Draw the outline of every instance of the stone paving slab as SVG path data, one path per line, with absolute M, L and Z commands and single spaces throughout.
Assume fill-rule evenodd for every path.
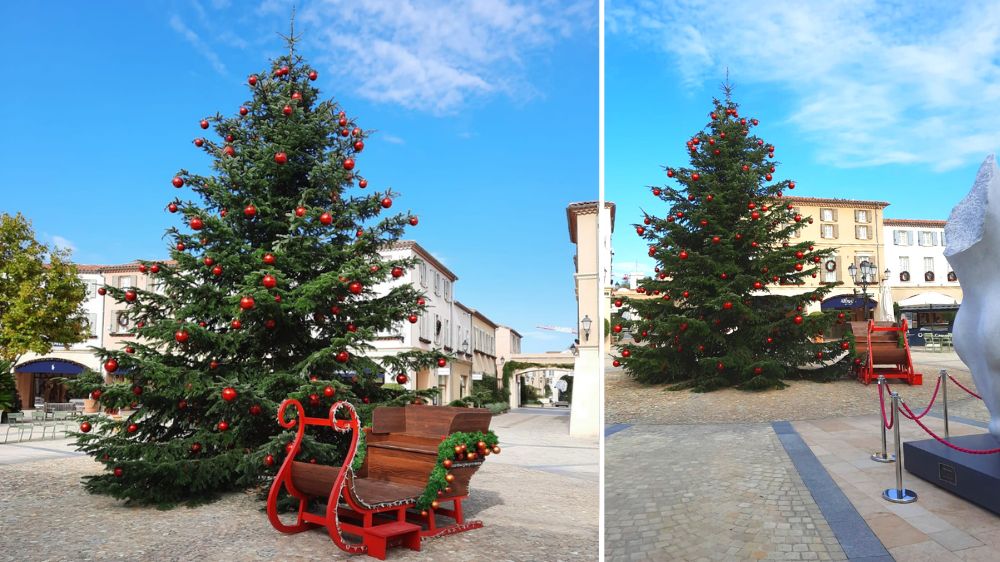
M 882 499 L 881 494 L 884 489 L 895 486 L 895 463 L 875 463 L 867 457 L 880 446 L 879 420 L 877 415 L 839 419 L 840 427 L 813 421 L 796 421 L 793 425 L 839 487 L 897 561 L 1000 560 L 1000 517 L 978 507 L 904 471 L 904 486 L 917 492 L 918 501 L 907 505 L 893 504 Z M 912 421 L 904 420 L 900 426 L 902 441 L 927 439 L 927 435 Z M 950 425 L 952 435 L 983 433 L 983 428 L 953 421 Z M 934 432 L 943 433 L 943 421 L 928 416 L 923 420 Z M 889 448 L 892 453 L 892 436 L 889 432 Z
M 341 552 L 322 529 L 288 536 L 273 530 L 262 510 L 264 504 L 249 493 L 228 494 L 216 502 L 202 506 L 161 511 L 154 508 L 126 507 L 112 498 L 87 494 L 80 484 L 80 476 L 101 472 L 102 467 L 86 456 L 64 454 L 72 451 L 69 440 L 45 442 L 46 450 L 0 445 L 0 460 L 26 454 L 36 457 L 0 467 L 0 561 L 155 560 L 176 561 L 291 560 L 365 559 Z M 490 457 L 473 479 L 471 498 L 463 505 L 467 518 L 484 521 L 483 529 L 423 541 L 421 552 L 391 549 L 389 560 L 451 561 L 592 561 L 598 558 L 598 532 L 597 441 L 569 439 L 558 417 L 507 414 L 493 419 L 504 452 Z M 521 465 L 544 465 L 539 470 Z
M 664 426 L 638 425 L 607 438 L 605 448 L 606 475 L 605 498 L 605 552 L 607 561 L 788 560 L 843 560 L 847 557 L 769 424 L 716 425 Z

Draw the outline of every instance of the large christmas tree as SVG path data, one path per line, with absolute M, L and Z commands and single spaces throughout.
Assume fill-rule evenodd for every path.
M 833 251 L 815 249 L 812 242 L 793 238 L 808 217 L 799 216 L 783 197 L 796 183 L 775 180 L 774 147 L 750 132 L 759 122 L 741 116 L 726 84 L 724 102 L 716 99 L 706 128 L 687 140 L 691 168 L 666 168 L 666 175 L 680 185 L 651 188 L 653 195 L 669 205 L 669 212 L 661 218 L 647 213 L 635 231 L 649 243 L 649 255 L 656 260 L 655 276 L 640 281 L 637 298 L 615 300 L 619 312 L 612 331 L 630 331 L 635 341 L 622 346 L 614 362 L 640 381 L 650 383 L 670 382 L 702 391 L 734 385 L 747 389 L 781 388 L 785 378 L 808 375 L 798 367 L 820 363 L 838 357 L 851 343 L 830 338 L 831 323 L 843 321 L 832 314 L 805 314 L 808 301 L 820 301 L 833 286 L 825 284 L 776 294 L 772 287 L 804 285 L 805 277 L 816 277 L 819 262 Z
M 373 193 L 356 169 L 368 135 L 332 101 L 323 100 L 313 83 L 318 75 L 294 52 L 295 36 L 291 36 L 288 55 L 272 61 L 268 70 L 248 77 L 249 99 L 229 117 L 218 114 L 203 119 L 194 145 L 213 159 L 214 175 L 204 176 L 182 170 L 170 181 L 177 196 L 166 209 L 183 218 L 184 227 L 169 229 L 172 262 L 142 264 L 155 284 L 155 290 L 102 288 L 101 292 L 127 304 L 137 341 L 120 351 L 100 350 L 106 371 L 120 382 L 91 389 L 104 408 L 127 412 L 120 420 L 102 416 L 81 425 L 77 443 L 106 466 L 107 473 L 87 479 L 87 489 L 136 502 L 164 504 L 204 500 L 224 491 L 256 484 L 279 466 L 291 437 L 281 432 L 274 416 L 281 399 L 298 397 L 309 416 L 326 417 L 334 400 L 353 401 L 365 423 L 375 405 L 405 403 L 429 392 L 411 393 L 382 385 L 386 373 L 402 384 L 419 369 L 446 364 L 444 354 L 413 352 L 374 359 L 366 357 L 377 334 L 394 332 L 400 322 L 415 322 L 424 304 L 422 295 L 408 284 L 391 283 L 413 264 L 406 260 L 386 260 L 379 253 L 418 220 L 412 214 L 387 214 L 395 196 L 389 190 Z M 308 436 L 298 456 L 301 460 L 338 465 L 350 440 L 329 431 Z

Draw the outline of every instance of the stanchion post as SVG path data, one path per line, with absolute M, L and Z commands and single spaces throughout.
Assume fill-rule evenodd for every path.
M 882 463 L 890 463 L 896 460 L 895 455 L 888 454 L 887 449 L 887 437 L 886 433 L 885 420 L 882 414 L 883 407 L 881 402 L 884 395 L 882 391 L 886 380 L 884 375 L 879 375 L 877 382 L 880 390 L 879 394 L 880 400 L 880 417 L 879 421 L 881 429 L 881 451 L 874 452 L 871 456 L 871 460 Z
M 882 495 L 884 499 L 891 502 L 904 504 L 913 502 L 917 500 L 917 495 L 914 491 L 904 488 L 902 480 L 902 456 L 900 434 L 900 413 L 899 409 L 900 399 L 898 393 L 892 392 L 892 408 L 894 419 L 894 437 L 895 455 L 897 460 L 896 465 L 896 487 L 885 489 Z
M 949 424 L 947 382 L 948 382 L 948 374 L 945 369 L 941 369 L 939 375 L 941 379 L 941 385 L 943 404 L 943 410 L 944 430 L 945 440 L 950 438 Z

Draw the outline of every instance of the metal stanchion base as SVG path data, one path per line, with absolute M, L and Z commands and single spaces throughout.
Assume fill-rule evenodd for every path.
M 882 452 L 874 452 L 871 456 L 871 460 L 876 462 L 885 463 L 891 463 L 896 461 L 895 455 L 891 454 L 885 454 L 884 456 Z
M 915 502 L 917 499 L 917 495 L 913 490 L 890 488 L 885 490 L 882 495 L 883 499 L 895 503 L 905 504 Z

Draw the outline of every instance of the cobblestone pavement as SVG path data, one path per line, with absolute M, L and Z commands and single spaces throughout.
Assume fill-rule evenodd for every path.
M 761 424 L 685 426 L 637 426 L 609 437 L 606 442 L 605 549 L 607 561 L 798 560 L 843 560 L 847 558 L 770 426 Z
M 759 422 L 778 420 L 800 420 L 865 415 L 878 411 L 877 390 L 876 385 L 864 386 L 853 379 L 827 383 L 792 381 L 787 389 L 761 392 L 750 392 L 728 389 L 707 393 L 696 393 L 688 391 L 670 392 L 665 385 L 649 386 L 640 384 L 626 377 L 619 371 L 610 371 L 606 383 L 606 423 L 657 424 L 677 424 Z M 916 351 L 912 353 L 917 370 L 924 374 L 924 385 L 910 387 L 904 383 L 891 386 L 913 407 L 926 405 L 932 394 L 939 370 L 944 368 L 963 384 L 974 390 L 974 384 L 968 370 L 953 352 L 939 353 Z M 952 384 L 949 390 L 949 414 L 988 422 L 988 412 L 979 400 L 971 398 Z M 940 412 L 940 404 L 933 411 Z
M 304 560 L 355 559 L 338 549 L 323 530 L 287 536 L 274 531 L 262 510 L 263 504 L 250 494 L 230 494 L 210 505 L 161 511 L 154 508 L 124 507 L 112 498 L 87 494 L 80 485 L 80 476 L 100 472 L 101 467 L 86 456 L 63 457 L 4 465 L 0 479 L 0 561 L 121 560 Z M 484 521 L 484 528 L 422 542 L 422 553 L 392 548 L 389 560 L 452 561 L 456 560 L 545 561 L 597 560 L 598 546 L 598 490 L 588 474 L 565 475 L 546 463 L 546 469 L 532 469 L 501 461 L 503 454 L 486 462 L 474 478 L 471 498 L 464 506 L 468 518 Z M 515 414 L 498 417 L 506 427 L 499 431 L 504 448 L 509 440 L 524 441 L 527 431 L 542 435 L 560 425 L 545 426 L 535 419 L 519 424 Z M 567 438 L 562 444 L 574 447 L 577 456 L 573 459 L 560 457 L 562 463 L 597 466 L 596 442 L 592 449 Z M 0 458 L 8 450 L 0 446 Z M 512 453 L 520 447 L 511 444 Z

